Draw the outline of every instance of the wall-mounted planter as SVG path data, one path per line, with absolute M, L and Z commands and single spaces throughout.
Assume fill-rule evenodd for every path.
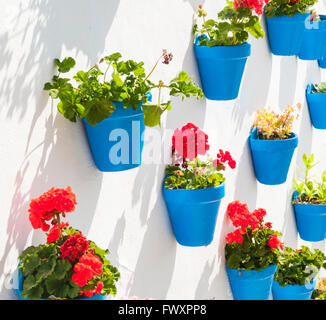
M 297 228 L 300 236 L 303 240 L 312 242 L 323 241 L 326 237 L 326 205 L 325 205 L 295 203 L 293 204 L 296 220 Z M 298 192 L 294 192 L 292 200 L 298 200 Z
M 134 110 L 130 107 L 126 109 L 123 106 L 122 102 L 114 102 L 116 109 L 110 117 L 102 121 L 95 126 L 90 126 L 86 119 L 83 119 L 89 144 L 94 161 L 99 170 L 105 172 L 112 172 L 129 170 L 140 166 L 141 162 L 141 158 L 144 142 L 143 138 L 145 133 L 144 114 L 139 105 L 138 110 Z M 151 101 L 151 94 L 148 94 L 148 101 Z
M 23 286 L 24 278 L 19 269 L 18 272 L 18 288 L 16 291 L 18 299 L 19 300 L 29 300 L 27 297 L 26 299 L 21 296 L 21 293 L 23 289 Z M 85 297 L 81 298 L 69 299 L 70 300 L 106 300 L 108 296 L 96 295 L 91 296 L 93 297 Z M 52 299 L 39 299 L 42 300 L 54 300 Z
M 320 14 L 321 21 L 310 22 L 308 26 L 309 28 L 305 28 L 303 37 L 302 44 L 299 54 L 299 58 L 303 60 L 315 60 L 320 59 L 323 57 L 326 50 L 326 16 Z
M 307 101 L 311 120 L 313 126 L 318 129 L 326 129 L 326 93 L 312 93 L 312 89 L 315 87 L 311 84 L 310 83 L 307 87 L 306 94 Z
M 299 55 L 300 50 L 305 29 L 305 20 L 310 14 L 302 14 L 296 13 L 293 17 L 283 16 L 275 16 L 271 18 L 266 18 L 267 29 L 270 48 L 272 53 L 276 55 L 286 56 Z
M 249 140 L 254 168 L 255 174 L 258 181 L 263 184 L 270 185 L 277 185 L 286 182 L 288 172 L 294 151 L 298 144 L 298 139 L 297 135 L 293 133 L 291 138 L 282 140 L 261 140 L 259 137 L 257 128 L 253 128 L 250 135 Z
M 288 285 L 284 287 L 280 286 L 275 280 L 273 283 L 272 289 L 273 295 L 273 299 L 276 300 L 311 300 L 312 293 L 313 291 L 316 287 L 316 277 L 315 279 L 305 286 L 306 285 Z
M 163 187 L 163 195 L 167 206 L 172 227 L 177 241 L 180 245 L 193 247 L 209 245 L 213 240 L 218 212 L 221 200 L 225 194 L 224 182 L 219 186 L 210 188 L 193 190 L 187 189 L 176 189 L 170 190 Z
M 238 96 L 242 78 L 247 59 L 250 55 L 251 51 L 251 45 L 247 43 L 235 46 L 216 46 L 212 47 L 204 46 L 199 46 L 198 39 L 194 45 L 194 48 L 202 83 L 203 91 L 207 99 L 214 100 L 229 100 L 236 99 Z
M 231 287 L 234 300 L 268 300 L 271 293 L 272 284 L 277 267 L 276 265 L 270 265 L 270 266 L 260 271 L 252 270 L 249 271 L 243 270 L 232 269 L 227 266 L 226 265 L 226 269 L 229 280 Z

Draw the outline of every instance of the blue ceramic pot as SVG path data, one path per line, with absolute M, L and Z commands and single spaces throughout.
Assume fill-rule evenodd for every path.
M 326 237 L 326 205 L 307 204 L 297 203 L 293 204 L 296 220 L 297 228 L 300 236 L 302 240 L 314 242 L 323 241 Z M 297 191 L 295 191 L 292 200 L 297 200 L 299 195 Z
M 90 125 L 87 120 L 83 118 L 84 123 L 89 144 L 94 161 L 99 170 L 105 172 L 112 172 L 129 170 L 140 166 L 141 162 L 141 158 L 144 142 L 145 126 L 143 122 L 144 118 L 144 114 L 140 105 L 136 111 L 130 107 L 125 109 L 122 102 L 114 102 L 116 109 L 110 117 L 93 126 Z M 151 101 L 151 94 L 147 93 L 148 101 Z
M 305 29 L 305 19 L 308 18 L 309 14 L 302 14 L 298 13 L 291 17 L 285 16 L 275 16 L 271 18 L 266 18 L 267 29 L 270 48 L 272 53 L 276 55 L 286 56 L 299 55 L 300 50 Z
M 260 271 L 252 270 L 249 271 L 243 270 L 232 269 L 226 266 L 227 273 L 231 287 L 234 300 L 268 300 L 270 295 L 275 272 L 276 272 L 277 266 L 275 265 L 270 265 L 270 266 Z
M 291 138 L 282 140 L 260 140 L 258 134 L 257 128 L 254 128 L 251 132 L 249 140 L 256 178 L 260 183 L 268 185 L 278 185 L 284 183 L 286 180 L 294 151 L 298 144 L 298 139 L 297 135 L 293 133 Z
M 303 60 L 313 60 L 322 59 L 326 50 L 326 16 L 320 15 L 321 21 L 315 21 L 311 22 L 306 26 L 303 37 L 302 44 L 299 54 L 299 58 Z
M 273 299 L 276 300 L 311 300 L 312 293 L 313 291 L 316 287 L 316 277 L 314 280 L 310 282 L 307 286 L 303 285 L 288 285 L 284 287 L 280 286 L 275 280 L 273 283 L 272 289 L 273 295 Z
M 194 48 L 200 74 L 204 95 L 211 100 L 230 100 L 235 99 L 238 97 L 241 81 L 248 56 L 251 54 L 251 46 L 249 43 L 233 46 L 215 46 L 211 47 L 205 46 L 199 46 L 198 39 L 194 45 Z
M 21 293 L 23 289 L 23 286 L 24 278 L 19 269 L 18 272 L 18 288 L 16 291 L 18 299 L 19 300 L 29 300 L 27 297 L 26 299 L 21 296 Z M 92 296 L 94 297 L 87 297 L 71 299 L 64 299 L 67 300 L 106 300 L 108 296 L 96 295 Z M 38 299 L 41 300 L 53 300 L 51 299 Z
M 185 189 L 178 189 L 170 190 L 163 187 L 163 194 L 168 210 L 170 219 L 175 236 L 178 243 L 184 246 L 196 247 L 209 245 L 213 240 L 218 212 L 221 200 L 225 194 L 224 182 L 219 186 L 210 188 L 193 190 Z
M 306 95 L 307 100 L 311 121 L 313 126 L 318 129 L 326 129 L 326 93 L 312 93 L 312 89 L 314 88 L 314 84 L 310 84 L 307 86 Z

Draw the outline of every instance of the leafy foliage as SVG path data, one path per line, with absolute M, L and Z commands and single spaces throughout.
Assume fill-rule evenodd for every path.
M 171 101 L 161 103 L 161 90 L 164 88 L 168 90 L 170 97 L 175 97 L 179 96 L 183 99 L 193 96 L 198 99 L 203 97 L 202 90 L 192 80 L 184 70 L 166 86 L 161 80 L 157 85 L 147 79 L 156 67 L 159 61 L 155 65 L 151 72 L 146 76 L 143 62 L 136 62 L 132 60 L 122 61 L 120 53 L 115 53 L 101 59 L 99 63 L 106 63 L 106 69 L 103 73 L 97 64 L 87 71 L 78 71 L 72 79 L 61 77 L 60 74 L 69 72 L 75 65 L 75 60 L 71 57 L 61 60 L 55 58 L 55 63 L 58 68 L 59 74 L 54 76 L 51 82 L 46 82 L 43 89 L 49 91 L 49 95 L 54 99 L 59 99 L 60 101 L 57 106 L 59 112 L 63 114 L 65 118 L 75 123 L 78 118 L 85 118 L 90 125 L 94 126 L 105 119 L 111 116 L 115 109 L 114 102 L 123 102 L 124 108 L 132 107 L 135 111 L 142 106 L 145 115 L 144 124 L 152 127 L 160 124 L 161 115 L 167 110 L 171 110 Z M 157 104 L 148 104 L 149 100 L 148 93 L 155 88 L 159 88 L 159 96 Z M 168 64 L 172 58 L 172 54 L 167 55 L 165 50 L 159 60 L 163 57 L 165 61 L 162 63 Z M 111 80 L 106 82 L 106 76 L 110 69 L 112 71 Z M 77 87 L 72 86 L 73 81 L 77 83 Z
M 188 161 L 184 162 L 183 167 L 171 165 L 166 168 L 166 174 L 168 175 L 165 181 L 164 185 L 166 189 L 200 189 L 219 186 L 223 182 L 225 181 L 224 175 L 218 171 L 224 170 L 222 166 L 213 166 L 213 160 L 203 161 L 197 158 L 192 161 Z
M 319 278 L 317 282 L 317 288 L 313 291 L 312 295 L 312 299 L 319 300 L 326 300 L 326 278 Z
M 293 16 L 297 13 L 305 14 L 309 8 L 319 1 L 317 0 L 270 0 L 268 4 L 265 7 L 265 13 L 268 18 L 272 18 L 274 15 L 279 16 Z
M 295 250 L 289 247 L 285 248 L 283 253 L 279 257 L 278 269 L 277 270 L 274 278 L 281 286 L 292 285 L 304 285 L 310 282 L 315 278 L 322 267 L 325 268 L 326 266 L 325 260 L 326 258 L 323 252 L 317 249 L 315 249 L 313 253 L 309 248 L 305 246 L 301 246 L 301 249 Z
M 241 270 L 254 270 L 259 271 L 266 268 L 272 264 L 277 264 L 278 258 L 279 250 L 273 250 L 268 243 L 269 239 L 275 234 L 281 236 L 281 234 L 268 228 L 265 228 L 252 230 L 252 227 L 248 227 L 243 238 L 243 243 L 238 243 L 234 242 L 231 244 L 226 244 L 225 250 L 226 262 L 229 268 Z
M 60 257 L 61 254 L 60 247 L 72 234 L 79 233 L 79 231 L 69 227 L 65 231 L 66 235 L 55 242 L 44 244 L 37 246 L 31 246 L 24 250 L 19 257 L 20 263 L 19 268 L 24 278 L 23 289 L 21 294 L 23 298 L 28 298 L 32 300 L 52 298 L 57 299 L 72 299 L 80 297 L 80 291 L 84 291 L 95 288 L 97 281 L 102 281 L 104 285 L 101 294 L 106 295 L 110 294 L 115 295 L 116 291 L 115 282 L 119 279 L 120 275 L 116 267 L 112 266 L 107 257 L 110 251 L 100 249 L 95 243 L 90 241 L 90 245 L 95 255 L 99 257 L 103 263 L 103 272 L 88 282 L 86 286 L 80 287 L 72 281 L 72 276 L 74 272 L 73 267 L 74 263 Z
M 312 90 L 312 93 L 326 93 L 326 82 L 322 82 L 318 84 L 315 84 Z
M 259 17 L 253 13 L 251 8 L 240 6 L 235 10 L 233 1 L 227 1 L 228 5 L 217 15 L 218 20 L 216 21 L 212 19 L 205 21 L 206 12 L 201 9 L 198 12 L 198 17 L 203 17 L 203 23 L 201 27 L 195 24 L 193 30 L 194 37 L 199 37 L 199 45 L 204 46 L 224 46 L 239 45 L 247 41 L 249 36 L 249 33 L 258 39 L 264 37 L 264 32 L 259 21 Z
M 306 154 L 303 154 L 303 162 L 306 168 L 304 175 L 305 176 L 304 181 L 298 181 L 294 180 L 294 188 L 299 194 L 298 199 L 293 202 L 312 204 L 326 204 L 326 169 L 322 174 L 320 182 L 309 178 L 309 171 L 318 163 L 314 163 L 314 155 L 307 156 Z
M 292 128 L 294 120 L 298 119 L 301 108 L 301 104 L 297 104 L 297 108 L 296 110 L 292 107 L 288 106 L 282 113 L 278 114 L 272 111 L 266 109 L 258 110 L 252 127 L 257 127 L 259 135 L 259 139 L 268 140 L 278 140 L 291 138 L 292 132 Z

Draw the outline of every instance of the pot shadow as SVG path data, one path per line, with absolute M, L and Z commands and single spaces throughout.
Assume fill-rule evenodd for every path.
M 297 81 L 298 65 L 298 61 L 296 57 L 291 56 L 289 57 L 275 57 L 275 58 L 280 58 L 280 70 L 279 101 L 279 105 L 281 109 L 285 106 L 293 104 L 296 91 Z
M 169 218 L 167 213 L 163 214 L 165 206 L 161 194 L 162 190 L 160 182 L 153 188 L 145 179 L 142 184 L 148 184 L 151 191 L 149 194 L 143 196 L 142 203 L 150 198 L 152 193 L 157 194 L 156 202 L 146 222 L 147 228 L 143 240 L 141 248 L 133 274 L 127 287 L 128 295 L 131 296 L 136 295 L 140 297 L 152 297 L 156 299 L 165 299 L 169 289 L 173 274 L 176 256 L 176 242 L 171 229 Z M 156 285 L 158 277 L 160 280 L 160 286 Z M 144 167 L 143 170 L 149 170 Z M 146 274 L 145 278 L 142 276 Z M 148 177 L 154 177 L 150 175 Z M 147 196 L 149 198 L 143 198 Z

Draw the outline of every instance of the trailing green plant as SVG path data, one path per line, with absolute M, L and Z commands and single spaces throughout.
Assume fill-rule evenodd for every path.
M 305 246 L 301 246 L 301 248 L 296 250 L 288 247 L 284 248 L 284 251 L 279 257 L 278 269 L 277 269 L 274 280 L 278 282 L 282 287 L 289 285 L 304 285 L 311 282 L 317 275 L 321 268 L 326 268 L 326 258 L 323 252 L 315 248 L 313 253 L 309 248 Z
M 294 202 L 310 204 L 326 204 L 326 170 L 322 173 L 321 177 L 321 181 L 312 180 L 309 176 L 309 172 L 313 167 L 317 165 L 317 163 L 314 163 L 314 155 L 307 156 L 306 154 L 303 154 L 303 162 L 305 166 L 304 177 L 304 181 L 298 180 L 300 181 L 294 180 L 293 185 L 294 190 L 298 192 L 298 197 Z
M 266 109 L 257 110 L 255 119 L 252 127 L 257 127 L 259 139 L 266 140 L 275 140 L 288 139 L 292 137 L 292 129 L 294 120 L 298 119 L 301 108 L 301 104 L 297 104 L 295 111 L 294 107 L 288 106 L 282 113 L 278 114 L 273 111 Z
M 205 133 L 192 123 L 189 123 L 181 128 L 181 130 L 175 129 L 172 139 L 172 146 L 173 164 L 166 167 L 166 173 L 167 176 L 164 183 L 165 189 L 201 189 L 219 186 L 225 179 L 222 173 L 226 168 L 227 164 L 231 169 L 235 169 L 236 163 L 228 151 L 219 150 L 216 159 L 208 158 L 208 160 L 203 160 L 198 158 L 198 154 L 204 156 L 209 149 L 208 140 L 208 135 Z
M 322 82 L 318 84 L 314 84 L 314 87 L 313 87 L 311 92 L 314 93 L 326 93 L 326 82 Z
M 227 214 L 236 230 L 227 234 L 226 238 L 225 255 L 227 266 L 232 269 L 243 270 L 254 270 L 259 271 L 273 265 L 277 265 L 278 256 L 283 248 L 283 244 L 278 237 L 283 235 L 277 231 L 272 230 L 272 223 L 263 221 L 266 214 L 266 210 L 261 208 L 257 209 L 252 212 L 250 212 L 246 204 L 241 203 L 238 201 L 234 201 L 228 205 Z
M 317 300 L 326 300 L 326 278 L 322 277 L 317 279 L 317 286 L 315 290 L 313 291 L 312 295 L 312 299 Z
M 249 36 L 249 33 L 258 39 L 264 37 L 264 32 L 259 21 L 259 15 L 263 13 L 262 7 L 265 3 L 262 1 L 257 1 L 256 6 L 254 3 L 248 4 L 251 1 L 243 0 L 237 0 L 233 1 L 227 1 L 227 6 L 217 14 L 217 22 L 213 19 L 206 20 L 207 13 L 203 10 L 201 5 L 199 6 L 198 17 L 204 19 L 200 28 L 196 23 L 193 28 L 193 32 L 195 39 L 199 39 L 199 46 L 224 46 L 239 45 L 247 41 Z
M 58 75 L 53 76 L 52 81 L 45 83 L 44 90 L 49 91 L 49 95 L 54 99 L 59 99 L 58 110 L 66 118 L 73 122 L 79 119 L 85 118 L 90 125 L 94 126 L 105 119 L 111 116 L 116 109 L 114 102 L 122 102 L 124 108 L 131 108 L 134 110 L 141 108 L 144 112 L 144 125 L 152 127 L 160 124 L 161 115 L 167 110 L 171 109 L 172 105 L 170 100 L 163 102 L 161 100 L 161 94 L 164 89 L 168 90 L 170 97 L 176 97 L 180 96 L 183 100 L 192 96 L 198 99 L 203 97 L 202 90 L 192 80 L 185 71 L 180 72 L 178 76 L 166 84 L 161 80 L 156 84 L 149 80 L 150 75 L 154 72 L 159 62 L 162 58 L 164 64 L 169 64 L 174 56 L 164 50 L 162 54 L 150 72 L 146 74 L 143 62 L 136 62 L 132 60 L 122 61 L 120 53 L 115 53 L 101 59 L 100 63 L 106 63 L 106 68 L 102 72 L 97 64 L 92 67 L 87 71 L 78 71 L 72 79 L 61 77 L 61 74 L 69 72 L 75 65 L 75 60 L 71 57 L 66 58 L 61 61 L 58 59 L 53 60 L 58 68 Z M 156 104 L 148 102 L 148 93 L 154 89 L 158 89 L 158 100 Z M 107 81 L 107 73 L 112 71 L 111 79 Z M 76 82 L 77 86 L 73 86 Z
M 279 16 L 293 16 L 297 13 L 303 14 L 307 13 L 308 9 L 316 3 L 319 1 L 317 0 L 270 0 L 268 4 L 265 7 L 265 13 L 268 18 L 272 18 L 274 15 Z
M 81 232 L 70 227 L 68 223 L 60 222 L 61 217 L 65 217 L 66 213 L 74 211 L 76 202 L 74 194 L 69 186 L 67 189 L 52 189 L 30 202 L 29 219 L 34 229 L 41 229 L 47 232 L 47 243 L 36 246 L 30 246 L 21 253 L 19 257 L 20 262 L 19 269 L 23 277 L 23 287 L 20 295 L 31 300 L 42 299 L 70 299 L 88 297 L 95 295 L 115 295 L 117 291 L 116 284 L 120 276 L 117 268 L 113 266 L 108 259 L 109 251 L 100 248 L 92 241 L 86 239 Z

